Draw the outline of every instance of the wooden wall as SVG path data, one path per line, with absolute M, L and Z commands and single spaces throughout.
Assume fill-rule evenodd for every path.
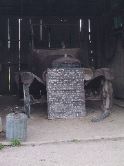
M 0 44 L 1 42 L 0 49 L 0 63 L 2 67 L 1 66 L 0 77 L 0 94 L 15 94 L 17 91 L 17 89 L 14 78 L 15 74 L 15 72 L 19 71 L 19 27 L 18 18 L 13 17 L 7 18 L 9 17 L 0 17 Z M 29 32 L 29 28 L 27 24 L 27 22 L 30 22 L 25 19 L 21 21 L 21 53 L 20 51 L 21 57 L 20 61 L 21 65 L 21 68 L 23 68 L 23 66 L 27 66 L 28 64 L 29 46 L 29 41 L 30 43 L 28 32 Z M 10 48 L 8 45 L 8 33 L 10 36 Z M 9 28 L 8 26 L 9 24 Z
M 80 55 L 79 57 L 83 66 L 86 67 L 92 67 L 92 66 L 96 67 L 96 51 L 95 44 L 96 40 L 95 33 L 95 26 L 93 18 L 91 21 L 92 28 L 91 37 L 92 43 L 89 43 L 88 20 L 88 18 L 82 18 L 82 30 L 80 33 L 79 21 L 79 17 L 65 17 L 64 19 L 60 17 L 49 17 L 33 18 L 35 17 L 29 18 L 21 18 L 20 37 L 21 35 L 20 42 L 20 59 L 19 56 L 19 17 L 4 17 L 0 16 L 0 69 L 1 67 L 0 76 L 0 94 L 4 95 L 8 94 L 12 95 L 17 93 L 17 88 L 14 80 L 15 72 L 19 72 L 19 67 L 21 71 L 33 71 L 32 51 L 32 47 L 40 49 L 49 49 L 49 47 L 53 49 L 62 48 L 61 42 L 64 42 L 66 48 L 80 48 Z M 42 35 L 42 40 L 40 34 L 40 27 L 41 19 L 43 24 Z M 10 49 L 8 46 L 8 34 L 10 34 Z M 91 58 L 95 59 L 94 60 L 93 65 L 91 62 Z M 9 32 L 8 29 L 8 19 L 9 21 Z M 91 56 L 91 49 L 94 52 Z M 48 45 L 50 40 L 50 46 Z M 10 76 L 10 81 L 9 79 Z
M 9 73 L 8 66 L 8 54 L 7 39 L 8 41 L 7 36 L 7 19 L 3 18 L 5 17 L 0 17 L 0 26 L 1 24 L 0 29 L 0 62 L 1 66 L 0 77 L 0 91 L 3 95 L 4 94 L 8 93 L 9 88 L 8 85 L 8 71 Z
M 114 96 L 118 98 L 124 98 L 124 58 L 124 41 L 123 28 L 121 24 L 120 23 L 120 27 L 118 26 L 114 26 L 114 16 L 108 15 L 100 17 L 98 17 L 96 19 L 96 28 L 97 42 L 96 46 L 97 54 L 97 61 L 98 67 L 108 67 L 112 69 L 114 76 L 113 84 L 114 92 Z

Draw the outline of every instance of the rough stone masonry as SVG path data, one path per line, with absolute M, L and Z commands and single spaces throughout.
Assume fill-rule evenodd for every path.
M 55 68 L 51 69 L 48 69 L 47 74 L 47 91 L 48 111 L 48 117 L 49 119 L 62 118 L 74 118 L 81 117 L 86 115 L 85 102 L 84 82 L 84 78 L 83 69 L 81 68 Z

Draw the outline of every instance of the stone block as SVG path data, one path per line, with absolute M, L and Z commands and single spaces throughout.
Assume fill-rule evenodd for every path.
M 49 119 L 62 118 L 74 118 L 81 117 L 86 115 L 85 102 L 84 82 L 84 76 L 83 69 L 81 68 L 58 68 L 60 69 L 55 68 L 53 69 L 48 69 L 47 74 L 47 92 L 48 112 L 48 117 Z

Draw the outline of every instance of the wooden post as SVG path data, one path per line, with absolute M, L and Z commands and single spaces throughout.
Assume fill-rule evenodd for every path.
M 112 105 L 112 101 L 113 91 L 112 84 L 110 80 L 105 80 L 103 86 L 102 93 L 102 97 L 103 105 L 104 113 L 108 113 L 107 114 L 109 113 L 110 115 L 111 110 L 110 112 Z
M 30 97 L 29 90 L 30 84 L 25 84 L 24 82 L 23 86 L 24 98 L 24 111 L 27 115 L 29 119 L 30 117 Z

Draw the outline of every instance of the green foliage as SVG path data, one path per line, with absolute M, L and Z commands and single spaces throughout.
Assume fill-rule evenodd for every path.
M 81 141 L 77 139 L 74 139 L 70 142 L 79 143 Z
M 13 139 L 11 142 L 11 146 L 15 147 L 20 146 L 21 146 L 21 144 L 20 140 L 16 139 Z
M 4 147 L 4 145 L 0 143 L 0 149 L 1 151 Z

